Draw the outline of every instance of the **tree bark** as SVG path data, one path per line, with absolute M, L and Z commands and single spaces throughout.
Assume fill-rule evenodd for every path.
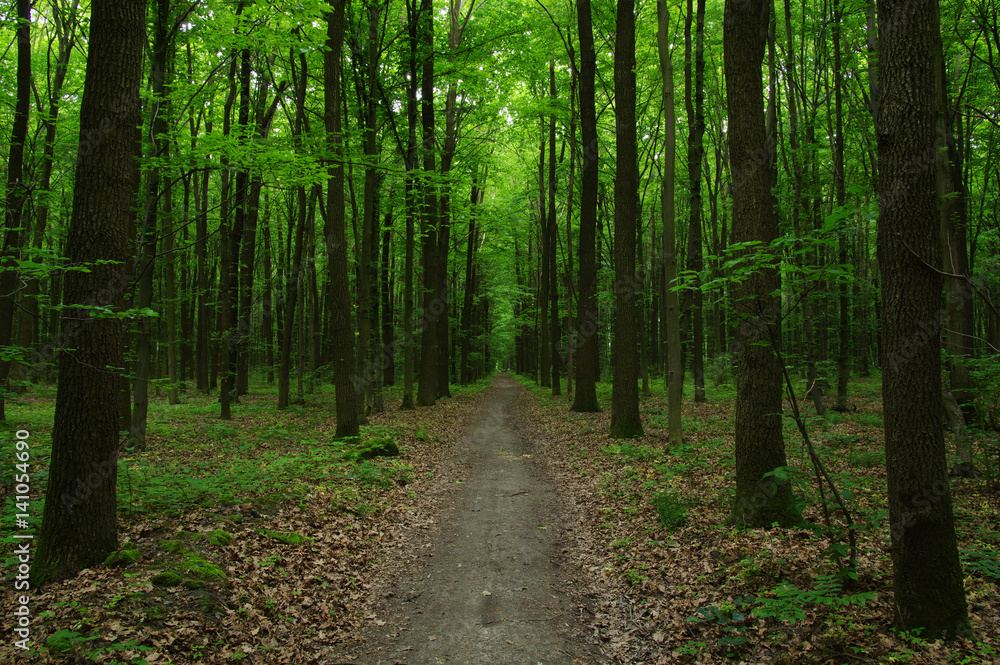
M 122 366 L 121 323 L 115 318 L 92 317 L 81 305 L 98 305 L 120 310 L 128 277 L 130 223 L 140 180 L 136 147 L 145 34 L 145 0 L 93 0 L 91 7 L 88 65 L 80 114 L 81 138 L 100 131 L 103 138 L 98 142 L 81 141 L 67 251 L 69 262 L 79 264 L 103 260 L 109 263 L 93 266 L 90 272 L 68 272 L 65 277 L 65 304 L 72 306 L 62 312 L 63 332 L 74 351 L 65 351 L 60 357 L 50 472 L 37 554 L 31 569 L 31 584 L 36 587 L 51 579 L 63 579 L 102 561 L 118 547 L 116 494 L 120 375 L 105 368 Z
M 432 181 L 436 171 L 435 146 L 435 126 L 433 101 L 434 87 L 433 28 L 433 0 L 423 0 L 420 13 L 423 63 L 421 85 L 421 114 L 423 141 L 422 150 L 424 171 L 428 179 L 424 184 L 421 217 L 423 279 L 420 371 L 418 381 L 417 406 L 431 406 L 435 404 L 438 393 L 438 355 L 436 323 L 445 295 L 436 293 L 439 282 L 439 268 L 437 258 L 437 239 L 438 201 L 436 188 Z
M 582 147 L 579 252 L 579 302 L 576 345 L 578 349 L 576 370 L 576 389 L 571 409 L 575 412 L 596 412 L 601 410 L 596 395 L 596 382 L 598 358 L 598 313 L 596 273 L 596 243 L 599 152 L 596 113 L 596 61 L 590 0 L 576 0 L 580 51 L 580 114 Z
M 30 107 L 31 81 L 30 0 L 17 0 L 17 16 L 19 23 L 16 33 L 17 49 L 17 94 L 8 163 L 7 193 L 5 209 L 3 247 L 0 253 L 0 349 L 12 345 L 14 331 L 13 327 L 18 283 L 18 268 L 16 260 L 21 248 L 23 210 L 28 191 L 23 180 L 24 153 L 27 136 Z M 0 363 L 0 421 L 5 421 L 5 400 L 3 395 L 7 388 L 12 361 L 3 359 Z
M 613 438 L 630 438 L 642 436 L 643 428 L 639 411 L 638 378 L 636 258 L 639 175 L 636 136 L 635 18 L 633 0 L 618 0 L 615 51 L 616 144 L 618 155 L 614 195 L 615 199 L 614 213 L 616 296 L 611 428 L 610 433 Z
M 936 129 L 942 113 L 940 78 L 942 50 L 937 0 L 927 0 L 914 4 L 905 0 L 881 0 L 877 7 L 880 38 L 876 130 L 879 170 L 878 258 L 881 271 L 883 370 L 883 397 L 889 509 L 892 545 L 895 627 L 899 630 L 922 629 L 922 639 L 972 635 L 957 547 L 943 436 L 939 343 L 942 278 L 932 267 L 941 263 L 939 205 L 935 180 L 938 139 Z
M 661 220 L 663 225 L 664 285 L 664 306 L 667 367 L 665 381 L 668 393 L 668 442 L 672 445 L 679 445 L 682 441 L 681 409 L 683 372 L 681 362 L 679 308 L 677 294 L 673 289 L 676 281 L 676 247 L 674 186 L 676 151 L 676 120 L 674 106 L 674 89 L 672 61 L 669 46 L 669 11 L 665 3 L 661 0 L 658 4 L 658 22 L 657 41 L 663 84 L 663 104 L 665 111 L 664 173 L 661 185 Z
M 327 191 L 327 226 L 325 234 L 330 276 L 332 317 L 330 334 L 333 344 L 333 365 L 336 400 L 336 425 L 335 438 L 356 437 L 359 433 L 359 418 L 354 380 L 355 362 L 355 342 L 351 314 L 352 309 L 349 288 L 349 271 L 346 240 L 344 191 L 345 177 L 343 162 L 344 152 L 342 133 L 341 105 L 343 97 L 341 87 L 341 61 L 345 16 L 345 0 L 334 0 L 333 11 L 327 14 L 327 49 L 324 54 L 324 96 L 326 140 L 333 162 L 328 171 L 330 178 Z
M 552 395 L 557 396 L 561 395 L 559 342 L 561 337 L 559 330 L 559 303 L 557 268 L 557 236 L 558 232 L 556 210 L 556 119 L 554 110 L 549 121 L 549 175 L 547 223 L 548 231 L 549 276 L 550 334 L 551 381 Z M 556 88 L 554 62 L 550 61 L 549 71 L 550 83 L 550 99 L 554 107 L 556 99 Z
M 782 434 L 782 371 L 773 347 L 780 345 L 781 299 L 775 295 L 780 288 L 780 276 L 773 263 L 756 270 L 734 289 L 734 309 L 740 320 L 735 339 L 738 363 L 735 432 L 736 494 L 729 522 L 737 526 L 756 527 L 768 526 L 775 522 L 787 527 L 798 520 L 791 507 L 791 487 L 786 483 L 773 484 L 764 474 L 787 464 Z M 724 16 L 724 40 L 725 74 L 729 115 L 729 140 L 733 179 L 733 241 L 737 243 L 759 241 L 766 247 L 778 235 L 778 223 L 771 186 L 775 175 L 771 146 L 774 136 L 768 136 L 765 128 L 764 97 L 761 73 L 769 18 L 769 0 L 726 0 Z

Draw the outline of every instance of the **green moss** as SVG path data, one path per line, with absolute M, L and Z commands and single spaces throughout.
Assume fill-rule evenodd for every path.
M 140 557 L 140 552 L 136 549 L 123 549 L 114 552 L 104 561 L 104 565 L 110 567 L 124 567 L 136 563 Z
M 257 534 L 269 536 L 280 542 L 292 545 L 300 545 L 310 539 L 301 535 L 291 532 L 277 532 L 264 529 L 260 529 Z
M 232 534 L 220 529 L 216 529 L 204 535 L 204 537 L 210 544 L 218 546 L 227 546 L 232 542 L 234 538 Z
M 206 582 L 200 580 L 190 579 L 183 579 L 182 585 L 186 588 L 192 590 L 199 589 L 203 588 L 207 586 Z
M 151 580 L 152 584 L 159 587 L 173 587 L 181 584 L 182 580 L 181 576 L 176 573 L 169 571 L 163 571 L 153 576 Z
M 197 555 L 189 554 L 179 567 L 182 573 L 186 576 L 195 579 L 202 580 L 209 583 L 225 580 L 226 576 L 225 572 L 218 566 Z
M 429 442 L 431 439 L 425 429 L 421 428 L 416 431 L 414 437 L 419 441 Z
M 174 553 L 186 551 L 187 547 L 185 543 L 181 540 L 175 540 L 168 540 L 162 541 L 157 545 L 158 549 L 167 552 Z

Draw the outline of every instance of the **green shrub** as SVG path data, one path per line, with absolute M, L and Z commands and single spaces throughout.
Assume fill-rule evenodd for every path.
M 652 503 L 659 517 L 659 523 L 669 531 L 675 530 L 687 523 L 687 507 L 686 503 L 669 490 L 663 490 L 652 497 Z

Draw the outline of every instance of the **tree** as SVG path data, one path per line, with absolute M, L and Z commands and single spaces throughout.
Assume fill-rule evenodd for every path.
M 618 0 L 614 77 L 615 81 L 617 168 L 614 193 L 615 205 L 614 209 L 616 298 L 612 400 L 611 436 L 615 438 L 629 438 L 641 436 L 643 431 L 639 410 L 638 388 L 639 362 L 636 302 L 638 296 L 636 286 L 636 252 L 639 178 L 636 133 L 635 19 L 633 0 Z
M 31 583 L 36 586 L 48 580 L 64 578 L 101 561 L 118 546 L 116 494 L 120 379 L 116 369 L 122 366 L 121 322 L 114 316 L 101 315 L 92 308 L 120 310 L 128 277 L 125 266 L 129 258 L 130 223 L 139 183 L 138 153 L 139 97 L 145 41 L 145 0 L 93 0 L 89 41 L 88 65 L 80 114 L 81 138 L 100 130 L 102 141 L 81 140 L 67 250 L 70 264 L 93 264 L 88 272 L 72 271 L 65 276 L 65 303 L 70 306 L 62 313 L 63 333 L 71 347 L 60 354 L 55 418 L 52 433 L 52 452 L 39 546 L 31 571 Z
M 791 487 L 786 483 L 773 484 L 764 474 L 786 465 L 781 419 L 782 401 L 782 371 L 772 345 L 780 345 L 780 277 L 773 262 L 754 270 L 735 290 L 734 308 L 739 320 L 735 338 L 738 363 L 735 432 L 736 495 L 729 521 L 737 526 L 760 527 L 777 522 L 786 526 L 796 520 L 791 507 Z M 772 160 L 765 125 L 763 86 L 761 74 L 769 14 L 766 0 L 727 0 L 725 4 L 724 25 L 725 74 L 729 123 L 729 141 L 733 180 L 733 240 L 737 243 L 769 243 L 779 234 L 775 200 L 770 188 L 776 166 Z
M 581 66 L 580 71 L 580 109 L 582 150 L 579 249 L 579 301 L 577 341 L 579 347 L 576 362 L 576 388 L 571 410 L 577 412 L 595 412 L 601 410 L 596 395 L 596 375 L 598 355 L 598 324 L 596 258 L 597 199 L 599 174 L 597 125 L 595 95 L 596 63 L 590 0 L 577 0 L 577 11 Z
M 937 317 L 942 290 L 942 278 L 935 266 L 940 265 L 939 205 L 936 186 L 937 126 L 943 112 L 938 79 L 942 54 L 937 0 L 915 4 L 902 0 L 885 0 L 878 2 L 879 72 L 875 119 L 879 172 L 878 258 L 881 271 L 883 370 L 883 399 L 889 509 L 892 543 L 895 624 L 898 630 L 922 629 L 922 639 L 972 635 L 956 541 L 945 453 L 941 399 L 940 323 Z
M 345 0 L 335 0 L 332 12 L 327 13 L 327 49 L 324 53 L 324 96 L 326 140 L 332 163 L 328 170 L 326 243 L 331 284 L 330 305 L 332 309 L 331 334 L 334 355 L 333 364 L 336 395 L 336 424 L 335 439 L 358 436 L 360 427 L 355 385 L 355 339 L 351 316 L 352 308 L 349 289 L 349 273 L 345 224 L 345 204 L 344 197 L 345 171 L 343 163 L 341 60 L 344 30 Z
M 663 277 L 666 350 L 666 381 L 668 393 L 668 435 L 670 444 L 680 444 L 682 440 L 681 417 L 682 385 L 683 374 L 680 340 L 679 310 L 677 293 L 673 289 L 676 277 L 676 238 L 674 218 L 674 187 L 676 140 L 676 119 L 674 109 L 673 70 L 668 36 L 669 14 L 667 7 L 662 1 L 658 5 L 658 23 L 657 40 L 663 86 L 663 104 L 665 111 L 665 133 L 664 168 L 661 189 L 661 220 L 664 228 L 663 237 L 664 273 Z
M 422 292 L 423 324 L 421 332 L 421 353 L 416 404 L 420 406 L 431 406 L 435 404 L 438 393 L 438 357 L 436 321 L 440 312 L 435 312 L 442 305 L 441 294 L 437 293 L 439 278 L 437 235 L 438 201 L 434 179 L 436 169 L 435 148 L 433 31 L 434 20 L 433 0 L 422 0 L 419 16 L 423 60 L 421 82 L 421 119 L 423 142 L 421 147 L 424 173 L 427 178 L 423 185 L 423 204 L 420 212 L 422 245 L 423 288 Z
M 31 69 L 30 0 L 17 0 L 17 18 L 19 23 L 16 35 L 17 45 L 17 96 L 8 165 L 7 192 L 4 218 L 2 251 L 0 255 L 0 348 L 6 348 L 12 341 L 18 274 L 15 258 L 21 247 L 23 212 L 28 190 L 23 180 L 25 143 L 27 139 L 32 76 Z M 5 399 L 2 392 L 6 391 L 12 362 L 4 358 L 0 363 L 0 421 L 5 420 Z

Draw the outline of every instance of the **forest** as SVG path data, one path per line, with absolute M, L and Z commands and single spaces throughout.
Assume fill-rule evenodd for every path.
M 0 496 L 3 500 L 4 662 L 197 663 L 247 662 L 995 663 L 1000 656 L 1000 4 L 995 0 L 172 0 L 13 0 L 0 11 L 0 156 L 5 166 L 0 291 Z M 426 623 L 436 611 L 482 618 L 456 629 Z M 396 597 L 422 595 L 423 600 L 469 598 L 411 613 Z M 466 551 L 497 523 L 516 538 Z M 450 588 L 426 581 L 464 566 L 472 577 Z M 543 606 L 556 639 L 534 633 Z M 561 588 L 558 602 L 542 596 L 522 589 Z M 487 576 L 496 547 L 510 555 Z

